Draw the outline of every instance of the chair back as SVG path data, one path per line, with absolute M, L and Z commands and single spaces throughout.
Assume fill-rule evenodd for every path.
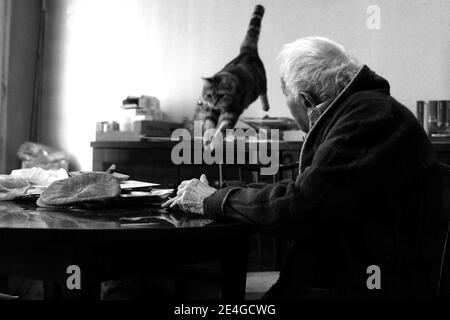
M 283 240 L 264 234 L 257 234 L 250 238 L 250 248 L 249 271 L 279 271 L 283 263 L 287 251 L 292 244 L 292 241 Z M 270 175 L 261 175 L 261 168 L 264 166 L 257 164 L 244 164 L 234 167 L 238 172 L 238 179 L 246 183 L 276 183 L 282 180 L 287 179 L 294 180 L 298 174 L 299 162 L 287 164 L 280 164 L 277 173 Z M 219 165 L 220 186 L 226 179 L 223 166 Z
M 441 210 L 441 232 L 443 232 L 442 241 L 442 251 L 439 268 L 437 291 L 437 295 L 438 299 L 450 300 L 450 245 L 449 241 L 450 227 L 450 166 L 441 162 L 440 165 L 442 174 L 443 190 Z
M 299 163 L 298 161 L 293 163 L 287 164 L 280 164 L 278 170 L 275 174 L 269 175 L 261 175 L 261 170 L 262 166 L 259 164 L 243 164 L 235 166 L 238 172 L 238 179 L 247 183 L 258 183 L 262 182 L 273 183 L 286 179 L 294 180 L 298 174 Z M 220 184 L 221 186 L 226 178 L 224 170 L 224 166 L 221 164 L 219 164 L 219 174 Z

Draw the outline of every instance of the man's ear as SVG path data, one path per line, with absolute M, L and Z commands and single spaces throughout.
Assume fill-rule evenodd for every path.
M 308 109 L 313 108 L 318 104 L 316 104 L 314 99 L 307 93 L 303 92 L 299 92 L 297 97 L 295 98 L 299 99 L 302 99 L 303 101 L 303 105 Z

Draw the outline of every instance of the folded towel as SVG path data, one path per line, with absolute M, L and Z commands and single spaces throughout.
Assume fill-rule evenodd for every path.
M 37 201 L 37 205 L 41 207 L 48 207 L 65 206 L 89 202 L 105 202 L 118 197 L 121 193 L 121 189 L 119 180 L 110 174 L 99 172 L 90 172 L 54 182 L 43 192 Z

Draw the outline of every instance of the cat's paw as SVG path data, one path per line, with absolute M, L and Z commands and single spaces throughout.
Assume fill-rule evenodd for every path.
M 223 139 L 220 138 L 222 137 L 217 137 L 217 135 L 221 135 L 220 131 L 219 133 L 215 132 L 217 133 L 208 141 L 204 142 L 204 150 L 206 150 L 211 153 L 213 152 L 220 143 L 222 143 Z
M 215 133 L 215 129 L 209 129 L 211 130 L 206 130 L 203 136 L 203 145 L 205 148 L 210 145 L 214 138 Z

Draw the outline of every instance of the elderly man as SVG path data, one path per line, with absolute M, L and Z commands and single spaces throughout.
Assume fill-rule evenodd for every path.
M 317 37 L 307 37 L 285 45 L 280 55 L 282 88 L 289 108 L 301 129 L 308 132 L 300 157 L 300 171 L 295 181 L 284 181 L 255 188 L 232 185 L 219 190 L 209 187 L 204 176 L 199 180 L 184 181 L 179 187 L 177 197 L 163 205 L 178 206 L 184 210 L 202 214 L 213 219 L 232 219 L 253 224 L 262 230 L 295 241 L 287 256 L 278 281 L 264 297 L 271 298 L 433 298 L 436 281 L 433 277 L 433 268 L 437 260 L 436 239 L 440 200 L 440 174 L 432 147 L 423 129 L 410 111 L 391 96 L 389 83 L 370 69 L 351 58 L 342 46 L 328 39 Z

